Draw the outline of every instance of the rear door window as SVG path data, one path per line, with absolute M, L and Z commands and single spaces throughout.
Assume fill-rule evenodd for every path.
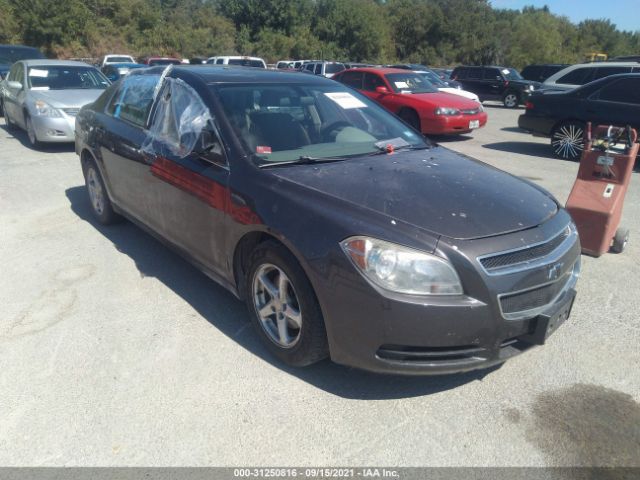
M 353 88 L 358 89 L 362 89 L 363 77 L 363 73 L 361 72 L 350 71 L 344 73 L 339 77 L 339 81 L 344 84 Z
M 477 68 L 473 68 L 468 70 L 468 80 L 481 80 L 482 78 L 482 69 Z
M 602 101 L 606 101 L 635 104 L 636 105 L 640 105 L 640 79 L 630 78 L 626 78 L 611 83 L 600 90 L 597 98 Z
M 146 124 L 153 100 L 155 88 L 160 78 L 160 75 L 129 75 L 123 81 L 118 92 L 114 96 L 107 109 L 107 113 L 114 117 L 128 122 L 139 127 L 144 128 Z
M 592 80 L 594 80 L 606 77 L 612 75 L 626 73 L 631 73 L 631 67 L 599 67 L 596 72 Z
M 317 76 L 318 75 L 322 74 L 322 64 L 316 64 L 314 72 Z

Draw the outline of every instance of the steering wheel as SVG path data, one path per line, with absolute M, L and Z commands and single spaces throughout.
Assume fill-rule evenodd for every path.
M 320 133 L 322 140 L 329 140 L 333 141 L 341 129 L 352 125 L 349 122 L 342 120 L 341 121 L 337 121 L 330 124 L 322 129 Z

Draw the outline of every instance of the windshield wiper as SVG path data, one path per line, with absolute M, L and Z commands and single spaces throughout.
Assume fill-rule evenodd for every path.
M 424 150 L 432 148 L 430 145 L 416 145 L 406 144 L 408 145 L 393 146 L 393 152 L 389 152 L 386 146 L 380 145 L 376 145 L 378 151 L 373 152 L 368 155 L 372 155 L 371 156 L 384 154 L 393 153 L 403 150 Z
M 294 160 L 278 162 L 271 162 L 260 164 L 258 168 L 274 167 L 288 165 L 305 165 L 331 162 L 344 160 L 350 157 L 345 156 L 323 157 L 299 156 L 298 159 Z

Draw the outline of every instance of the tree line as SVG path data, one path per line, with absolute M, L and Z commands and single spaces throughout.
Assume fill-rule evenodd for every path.
M 238 54 L 261 56 L 268 60 L 308 58 L 377 63 L 401 61 L 431 65 L 476 64 L 499 64 L 520 67 L 532 63 L 574 63 L 582 60 L 586 52 L 604 52 L 610 56 L 640 54 L 640 32 L 619 31 L 610 20 L 588 20 L 575 24 L 565 17 L 552 14 L 547 7 L 512 10 L 492 8 L 490 0 L 61 0 L 0 0 L 0 43 L 18 43 L 39 47 L 49 55 L 62 58 L 95 57 L 111 52 L 143 55 L 167 55 L 185 57 Z

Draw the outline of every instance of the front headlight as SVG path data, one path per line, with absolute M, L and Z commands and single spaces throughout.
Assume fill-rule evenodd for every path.
M 460 114 L 460 110 L 454 108 L 442 107 L 438 107 L 435 111 L 435 115 L 445 115 L 447 116 L 458 115 Z
M 53 117 L 61 117 L 60 112 L 55 108 L 51 106 L 47 103 L 41 100 L 37 100 L 35 103 L 35 111 L 36 115 L 40 116 Z
M 535 89 L 534 85 L 529 85 L 528 88 L 531 92 L 532 91 Z
M 458 275 L 450 263 L 444 259 L 431 254 L 388 242 L 368 237 L 357 236 L 349 238 L 340 243 L 343 250 L 362 274 L 374 284 L 384 289 L 399 293 L 421 295 L 461 295 L 463 291 Z

